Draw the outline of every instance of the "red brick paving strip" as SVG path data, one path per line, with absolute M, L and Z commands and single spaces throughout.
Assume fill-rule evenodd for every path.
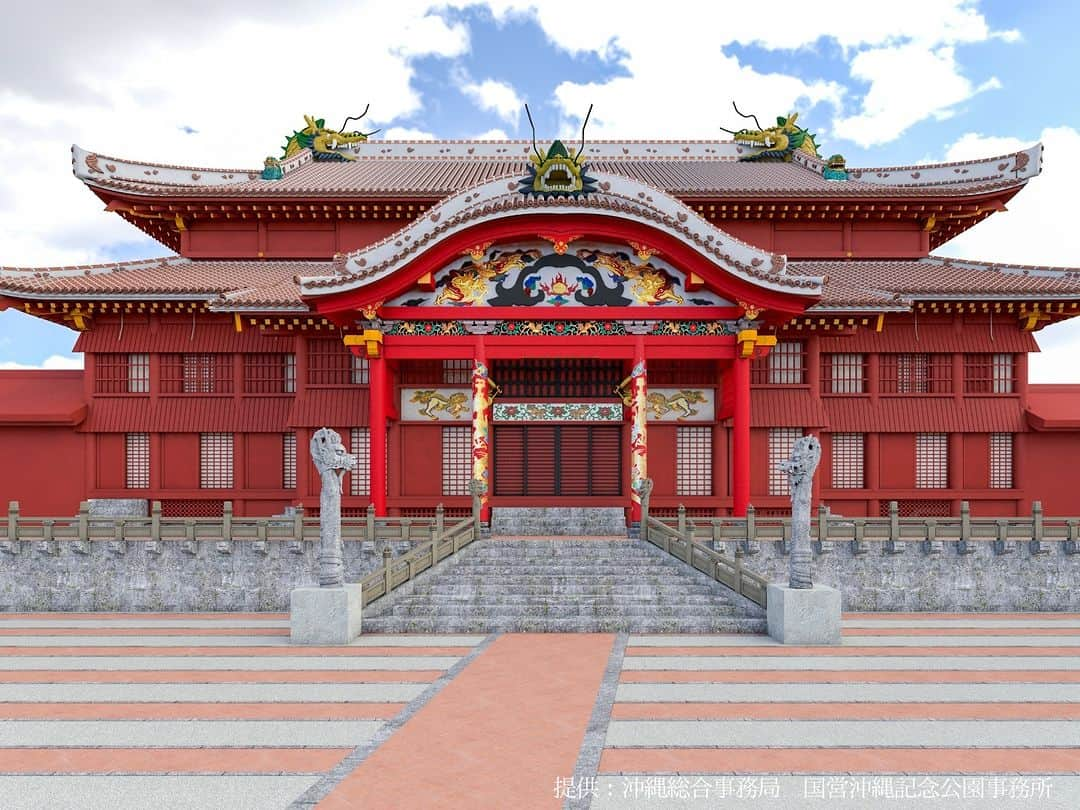
M 1011 748 L 983 749 L 959 748 L 845 748 L 841 750 L 809 748 L 718 748 L 684 749 L 606 749 L 601 757 L 600 773 L 811 773 L 815 774 L 854 773 L 894 774 L 899 773 L 996 773 L 1019 774 L 1080 773 L 1080 750 Z
M 219 748 L 117 748 L 69 749 L 23 748 L 19 749 L 0 749 L 0 773 L 10 774 L 25 773 L 136 773 L 141 774 L 164 773 L 261 773 L 319 773 L 329 770 L 348 754 L 350 749 L 332 748 L 273 748 L 251 749 Z
M 25 613 L 3 613 L 4 620 L 41 620 L 62 621 L 76 619 L 101 621 L 124 619 L 152 620 L 156 619 L 183 620 L 268 620 L 285 621 L 289 620 L 289 613 L 261 612 L 183 613 L 122 612 L 29 612 Z
M 318 804 L 320 808 L 471 808 L 559 808 L 563 802 L 554 795 L 556 777 L 571 777 L 614 640 L 612 634 L 518 634 L 501 636 Z
M 612 713 L 612 720 L 650 720 L 654 719 L 687 720 L 703 719 L 712 720 L 886 720 L 896 719 L 955 720 L 979 719 L 994 720 L 1080 720 L 1080 704 L 1042 703 L 752 703 L 643 703 L 615 703 Z
M 290 632 L 289 628 L 269 627 L 192 627 L 138 627 L 134 628 L 116 627 L 0 627 L 0 636 L 140 636 L 145 637 L 168 636 L 288 636 Z
M 314 657 L 442 656 L 461 657 L 469 651 L 470 647 L 358 647 L 256 646 L 100 646 L 5 646 L 0 643 L 0 656 L 157 656 L 248 657 L 252 656 L 275 657 Z

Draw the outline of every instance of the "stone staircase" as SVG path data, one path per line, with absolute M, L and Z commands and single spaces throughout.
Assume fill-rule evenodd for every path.
M 561 507 L 493 507 L 491 517 L 491 534 L 498 536 L 528 536 L 545 537 L 568 536 L 626 536 L 625 512 L 623 507 L 599 507 L 577 508 Z
M 647 543 L 633 540 L 512 540 L 492 539 L 479 541 L 364 609 L 363 632 L 639 632 L 676 633 L 719 632 L 766 632 L 765 611 L 705 575 Z

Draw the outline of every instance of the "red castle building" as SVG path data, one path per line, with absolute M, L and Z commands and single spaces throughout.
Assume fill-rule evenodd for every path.
M 465 511 L 471 478 L 486 482 L 485 506 L 623 506 L 634 520 L 640 481 L 653 479 L 652 508 L 662 513 L 684 503 L 692 514 L 783 514 L 788 504 L 786 477 L 775 468 L 800 434 L 819 434 L 824 448 L 815 497 L 841 515 L 877 515 L 896 499 L 903 515 L 948 515 L 967 499 L 974 515 L 1022 515 L 1039 499 L 1048 514 L 1074 513 L 1077 478 L 1059 463 L 1080 449 L 1080 397 L 1072 387 L 1028 385 L 1027 361 L 1037 330 L 1078 313 L 1080 271 L 933 257 L 930 251 L 1004 207 L 1040 171 L 1041 148 L 966 162 L 857 170 L 818 155 L 813 138 L 790 117 L 767 130 L 743 130 L 731 141 L 606 141 L 539 148 L 526 141 L 381 141 L 332 130 L 312 118 L 263 169 L 212 169 L 137 162 L 73 148 L 73 173 L 111 210 L 176 255 L 93 266 L 0 269 L 0 304 L 72 328 L 85 370 L 0 372 L 0 497 L 19 500 L 25 514 L 72 514 L 83 499 L 160 499 L 165 515 L 210 516 L 231 500 L 238 515 L 270 515 L 296 504 L 318 508 L 318 482 L 308 458 L 308 438 L 321 425 L 336 428 L 361 464 L 344 483 L 344 513 L 429 514 L 436 503 Z

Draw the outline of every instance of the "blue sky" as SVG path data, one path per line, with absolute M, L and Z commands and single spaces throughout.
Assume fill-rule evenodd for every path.
M 0 131 L 32 132 L 31 140 L 0 138 L 0 265 L 35 266 L 162 255 L 164 249 L 110 214 L 70 175 L 69 144 L 132 158 L 193 165 L 259 166 L 307 111 L 335 121 L 372 104 L 369 119 L 391 137 L 528 137 L 521 103 L 528 100 L 542 139 L 575 131 L 589 103 L 597 104 L 589 130 L 593 137 L 721 137 L 719 126 L 735 127 L 731 99 L 764 119 L 796 109 L 828 153 L 843 152 L 851 165 L 876 166 L 995 155 L 1041 139 L 1047 148 L 1044 170 L 1009 208 L 939 252 L 993 260 L 1080 266 L 1080 255 L 1072 245 L 1071 202 L 1080 174 L 1073 158 L 1080 145 L 1073 78 L 1080 73 L 1080 56 L 1070 37 L 1080 28 L 1080 5 L 1064 2 L 1035 3 L 910 0 L 905 4 L 817 3 L 808 15 L 804 4 L 777 0 L 766 10 L 751 4 L 664 3 L 664 14 L 638 14 L 627 3 L 497 0 L 487 2 L 348 4 L 327 16 L 324 3 L 191 0 L 185 9 L 149 12 L 131 0 L 102 0 L 91 13 L 74 1 L 58 3 L 47 27 L 31 9 L 14 12 L 0 38 Z M 69 364 L 74 333 L 10 311 L 0 314 L 0 366 Z M 1080 347 L 1080 328 L 1063 324 L 1039 335 L 1046 352 L 1033 366 L 1036 379 L 1080 381 L 1069 360 Z M 97 44 L 90 54 L 83 46 L 88 36 Z

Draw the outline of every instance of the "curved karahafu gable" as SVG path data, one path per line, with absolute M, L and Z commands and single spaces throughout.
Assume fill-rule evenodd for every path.
M 502 179 L 488 182 L 462 192 L 442 202 L 425 215 L 384 240 L 343 257 L 338 263 L 339 275 L 327 278 L 298 278 L 302 294 L 307 298 L 318 298 L 348 292 L 365 292 L 377 288 L 389 297 L 407 290 L 426 269 L 398 273 L 421 257 L 473 233 L 483 234 L 485 225 L 501 228 L 505 239 L 516 229 L 526 236 L 545 236 L 544 228 L 566 237 L 603 236 L 603 231 L 628 226 L 653 235 L 657 243 L 666 241 L 693 256 L 703 276 L 724 274 L 759 289 L 811 299 L 821 295 L 822 278 L 789 274 L 786 257 L 757 249 L 716 228 L 678 200 L 654 188 L 621 176 L 596 174 L 597 192 L 574 197 L 541 197 L 521 195 L 518 181 Z

